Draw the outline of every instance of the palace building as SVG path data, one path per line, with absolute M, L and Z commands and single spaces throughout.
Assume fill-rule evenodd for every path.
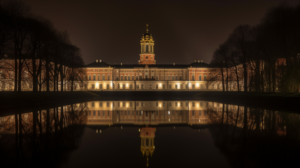
M 59 91 L 63 88 L 64 91 L 88 90 L 99 91 L 176 91 L 217 90 L 222 90 L 222 82 L 221 71 L 224 75 L 227 73 L 233 72 L 233 70 L 229 70 L 223 73 L 220 67 L 217 67 L 203 62 L 203 60 L 196 60 L 190 64 L 177 64 L 173 63 L 167 64 L 160 64 L 156 61 L 155 48 L 155 42 L 152 34 L 149 33 L 148 25 L 147 23 L 146 33 L 143 34 L 140 41 L 140 51 L 138 63 L 134 64 L 110 64 L 98 59 L 91 63 L 83 67 L 72 68 L 65 65 L 56 64 L 50 61 L 48 74 L 53 74 L 49 79 L 50 91 L 55 90 Z M 15 83 L 15 60 L 13 55 L 10 55 L 0 62 L 0 71 L 0 91 L 6 91 L 13 90 Z M 24 56 L 24 60 L 27 66 L 23 65 L 21 85 L 23 91 L 33 91 L 32 60 Z M 41 68 L 41 72 L 38 78 L 38 85 L 40 91 L 47 91 L 47 77 L 45 68 Z M 231 77 L 224 85 L 228 91 L 238 90 L 236 86 L 240 86 L 240 90 L 243 90 L 243 81 L 240 80 L 239 85 L 237 85 L 236 80 Z M 40 63 L 35 65 L 45 64 L 45 60 L 35 60 Z M 79 77 L 74 78 L 74 72 L 80 72 Z M 62 67 L 62 70 L 58 70 L 58 67 Z
M 201 60 L 195 61 L 190 64 L 177 64 L 173 63 L 169 64 L 158 64 L 155 59 L 154 40 L 153 36 L 149 32 L 148 25 L 147 23 L 146 33 L 143 34 L 140 42 L 141 48 L 139 56 L 138 64 L 109 64 L 101 60 L 101 59 L 87 65 L 86 66 L 88 83 L 87 88 L 89 90 L 98 90 L 111 91 L 115 90 L 122 91 L 139 91 L 152 90 L 163 91 L 170 90 L 174 91 L 176 90 L 180 91 L 197 90 L 217 90 L 222 89 L 221 82 L 208 82 L 212 75 L 209 68 L 215 68 Z

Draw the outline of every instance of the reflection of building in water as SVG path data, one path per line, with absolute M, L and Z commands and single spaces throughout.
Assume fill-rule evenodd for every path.
M 13 115 L 1 116 L 0 119 L 0 161 L 1 165 L 10 165 L 10 167 L 59 167 L 61 160 L 64 160 L 67 155 L 78 147 L 80 139 L 84 132 L 84 125 L 86 124 L 87 116 L 86 108 L 84 104 L 74 104 L 65 106 L 49 108 L 44 110 L 37 110 L 27 113 L 13 113 Z M 51 158 L 50 160 L 45 158 Z M 40 162 L 42 158 L 43 162 Z
M 33 131 L 33 127 L 35 127 L 37 132 L 41 133 L 45 133 L 46 131 L 53 132 L 58 131 L 58 129 L 65 128 L 73 124 L 86 124 L 86 112 L 87 114 L 85 103 L 80 103 L 82 104 L 77 104 L 69 105 L 58 107 L 51 108 L 37 111 L 25 113 L 17 113 L 13 115 L 9 115 L 0 117 L 0 134 L 13 134 L 17 131 L 21 131 L 21 129 L 27 133 L 31 133 Z
M 102 125 L 125 124 L 150 125 L 165 124 L 205 124 L 209 123 L 207 112 L 207 108 L 209 103 L 205 101 L 95 101 L 91 102 L 86 102 L 89 109 L 88 116 L 88 125 Z
M 147 159 L 147 166 L 149 166 L 149 157 L 152 157 L 153 153 L 155 149 L 154 141 L 156 128 L 148 127 L 144 127 L 140 129 L 141 146 L 141 151 L 144 157 L 145 156 Z

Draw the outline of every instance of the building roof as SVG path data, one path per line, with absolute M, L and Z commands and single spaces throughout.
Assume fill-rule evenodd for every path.
M 150 68 L 158 68 L 175 69 L 192 68 L 212 68 L 214 67 L 206 63 L 200 62 L 193 62 L 195 63 L 187 64 L 161 64 L 151 65 L 147 65 Z M 134 64 L 108 64 L 104 62 L 96 62 L 96 61 L 94 62 L 89 64 L 84 67 L 89 68 L 102 68 L 107 67 L 122 69 L 126 69 L 141 68 L 145 68 L 146 66 L 146 65 Z

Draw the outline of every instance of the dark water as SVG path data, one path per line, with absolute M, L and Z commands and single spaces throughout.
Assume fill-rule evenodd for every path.
M 300 154 L 300 118 L 299 114 L 280 111 L 276 111 L 203 101 L 196 101 L 95 101 L 56 107 L 25 113 L 15 113 L 5 116 L 0 116 L 0 167 L 89 167 L 228 167 L 297 167 Z

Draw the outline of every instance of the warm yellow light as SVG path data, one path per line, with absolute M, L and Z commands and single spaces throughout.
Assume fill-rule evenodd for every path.
M 196 86 L 199 87 L 199 83 L 197 83 Z
M 126 85 L 128 88 L 128 83 Z
M 162 85 L 160 82 L 159 86 L 161 87 Z
M 161 107 L 161 104 L 158 106 Z

